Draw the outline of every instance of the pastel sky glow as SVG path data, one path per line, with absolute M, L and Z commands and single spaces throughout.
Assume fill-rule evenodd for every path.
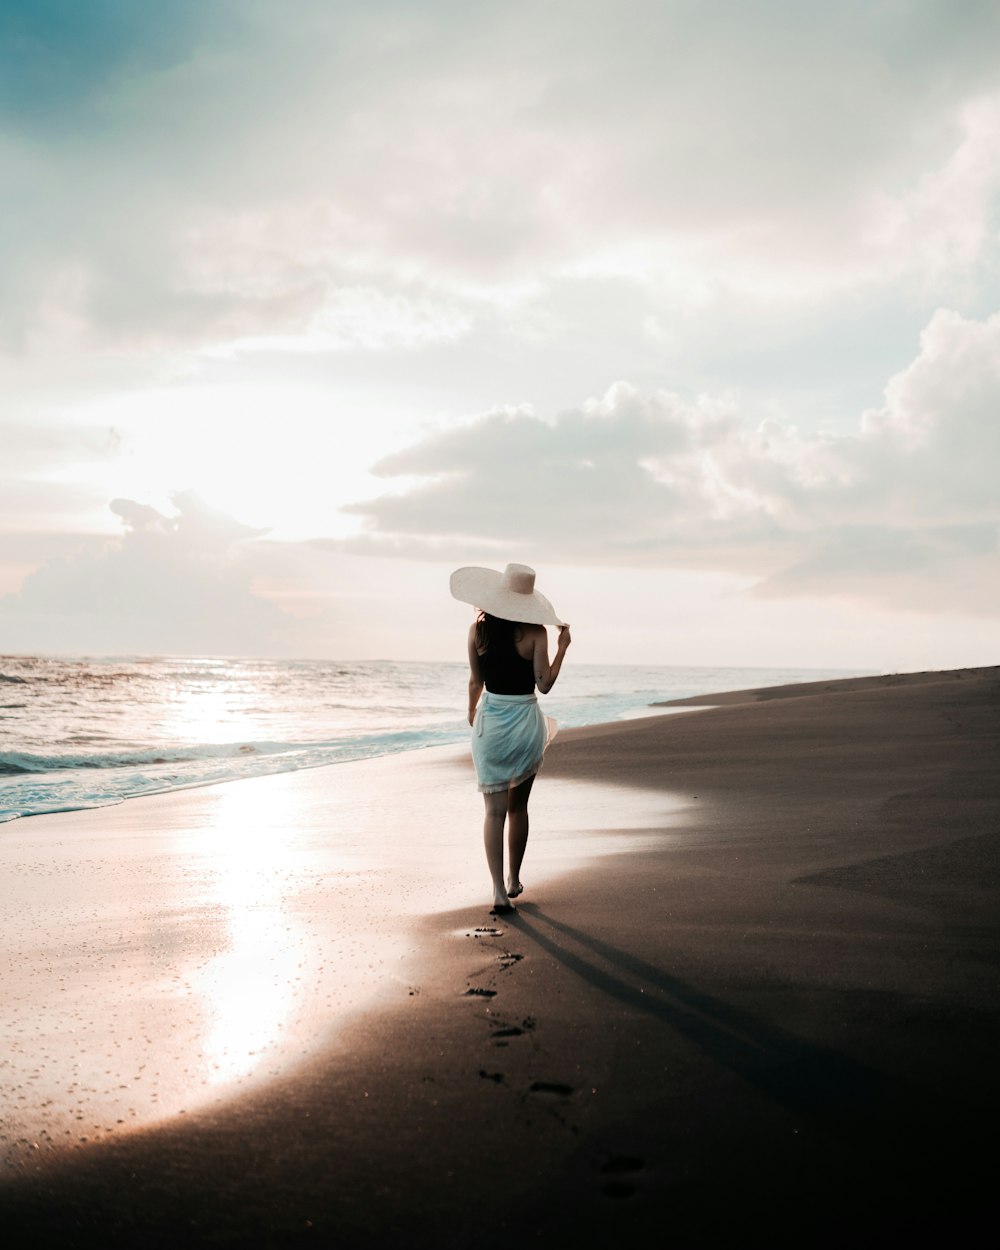
M 460 659 L 469 610 L 448 598 L 447 574 L 459 564 L 533 563 L 543 590 L 573 624 L 579 661 L 916 669 L 997 663 L 1000 604 L 1000 5 L 994 0 L 531 0 L 353 0 L 87 0 L 0 0 L 0 652 L 255 654 L 352 658 Z

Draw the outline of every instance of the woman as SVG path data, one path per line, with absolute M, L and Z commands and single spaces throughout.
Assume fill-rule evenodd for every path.
M 524 565 L 508 564 L 502 575 L 492 569 L 464 567 L 451 574 L 451 595 L 478 608 L 480 613 L 469 631 L 469 723 L 473 726 L 472 752 L 480 790 L 485 800 L 484 845 L 493 885 L 493 912 L 512 912 L 511 900 L 524 891 L 519 875 L 529 833 L 528 802 L 534 778 L 555 728 L 538 706 L 535 688 L 546 694 L 554 686 L 571 639 L 568 625 L 559 621 L 549 601 L 534 589 L 535 571 Z M 550 664 L 546 624 L 560 627 L 556 655 Z M 508 828 L 509 877 L 505 886 L 503 842 L 505 820 Z

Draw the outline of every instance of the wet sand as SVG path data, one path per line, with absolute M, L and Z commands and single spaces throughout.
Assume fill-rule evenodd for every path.
M 18 1245 L 397 1245 L 470 1247 L 497 1237 L 591 1245 L 872 1245 L 923 1232 L 962 1244 L 980 1220 L 995 1216 L 993 1124 L 1000 1100 L 994 1058 L 1000 1034 L 1000 670 L 863 679 L 712 698 L 714 707 L 561 734 L 535 790 L 525 893 L 514 918 L 490 918 L 478 836 L 479 805 L 464 758 L 448 749 L 142 800 L 111 809 L 17 822 L 0 831 L 0 863 L 11 908 L 4 913 L 5 1168 L 0 1215 Z

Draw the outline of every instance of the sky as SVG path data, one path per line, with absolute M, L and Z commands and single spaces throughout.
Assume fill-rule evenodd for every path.
M 527 563 L 572 630 L 578 661 L 912 670 L 998 663 L 1000 604 L 1000 7 L 998 0 L 480 0 L 157 0 L 0 0 L 0 652 L 305 656 L 328 658 L 462 659 L 471 609 L 450 599 L 447 576 L 457 565 Z

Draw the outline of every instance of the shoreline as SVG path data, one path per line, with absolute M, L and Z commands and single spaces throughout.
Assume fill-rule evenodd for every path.
M 0 672 L 0 681 L 18 681 L 21 692 L 48 691 L 36 707 L 36 693 L 27 693 L 14 704 L 5 725 L 7 746 L 0 754 L 1 821 L 32 815 L 88 810 L 132 798 L 406 752 L 417 746 L 460 745 L 468 739 L 464 714 L 466 665 L 455 662 L 400 664 L 381 662 L 346 666 L 314 661 L 303 670 L 293 662 L 240 662 L 223 680 L 213 678 L 219 660 L 96 661 L 67 663 L 48 657 L 29 657 L 22 672 Z M 690 669 L 665 667 L 574 665 L 545 704 L 559 723 L 592 724 L 617 720 L 642 703 L 757 681 L 795 681 L 842 675 L 826 670 Z M 51 719 L 62 697 L 84 697 L 95 681 L 110 701 L 100 741 L 62 741 L 62 731 Z M 315 668 L 326 692 L 324 700 L 302 673 Z M 115 681 L 110 696 L 100 679 L 101 669 L 111 664 Z M 134 681 L 138 682 L 133 703 L 123 702 Z M 213 718 L 221 718 L 225 732 L 212 727 Z
M 484 1211 L 496 1236 L 572 1236 L 576 1245 L 606 1244 L 609 1235 L 638 1246 L 667 1226 L 683 1245 L 879 1245 L 902 1230 L 961 1234 L 996 1212 L 982 1134 L 1000 1094 L 992 1063 L 1000 1030 L 998 980 L 1000 669 L 860 680 L 871 684 L 714 705 L 695 717 L 666 715 L 559 733 L 534 794 L 525 899 L 509 922 L 488 919 L 467 769 L 442 756 L 425 776 L 425 796 L 452 796 L 465 828 L 446 830 L 422 815 L 404 875 L 427 857 L 434 886 L 394 905 L 414 925 L 414 981 L 346 1024 L 336 1043 L 236 1100 L 21 1171 L 0 1188 L 0 1209 L 10 1227 L 83 1246 L 138 1244 L 143 1229 L 173 1229 L 194 1244 L 291 1244 L 318 1233 L 345 1245 L 471 1246 L 482 1241 Z M 565 861 L 581 830 L 546 838 L 575 793 L 575 820 L 602 850 L 586 866 Z M 371 797 L 377 827 L 390 795 Z

